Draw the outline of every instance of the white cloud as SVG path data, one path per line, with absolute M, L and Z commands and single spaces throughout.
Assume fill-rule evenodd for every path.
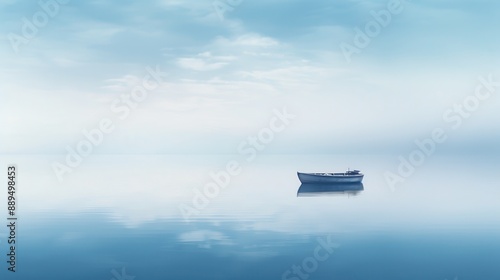
M 179 58 L 178 61 L 179 66 L 183 68 L 199 71 L 207 71 L 219 69 L 228 64 L 226 63 L 220 62 L 212 63 L 208 63 L 202 59 L 198 58 Z
M 104 82 L 108 84 L 108 85 L 101 87 L 104 89 L 108 89 L 114 91 L 129 91 L 131 90 L 133 86 L 135 86 L 139 84 L 141 80 L 137 76 L 131 75 L 126 75 L 122 77 L 114 79 L 109 79 Z
M 259 34 L 255 33 L 248 33 L 235 37 L 236 38 L 231 38 L 219 37 L 215 42 L 216 45 L 229 46 L 251 47 L 264 48 L 274 47 L 279 45 L 279 42 L 277 40 L 270 37 L 263 36 Z
M 255 34 L 247 34 L 237 38 L 235 42 L 236 45 L 252 46 L 261 47 L 269 47 L 278 45 L 277 41 L 269 37 L 259 36 L 261 35 Z
M 200 53 L 194 57 L 189 57 L 179 58 L 177 61 L 178 65 L 183 68 L 198 71 L 207 71 L 216 70 L 221 68 L 229 64 L 229 62 L 235 60 L 236 58 L 232 56 L 214 56 L 209 52 Z

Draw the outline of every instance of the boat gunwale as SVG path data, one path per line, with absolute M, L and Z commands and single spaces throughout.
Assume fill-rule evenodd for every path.
M 333 173 L 311 173 L 297 172 L 298 175 L 301 174 L 316 176 L 323 177 L 355 177 L 364 176 L 364 174 L 363 173 L 353 174 L 340 173 L 337 174 Z M 340 175 L 341 174 L 343 175 Z

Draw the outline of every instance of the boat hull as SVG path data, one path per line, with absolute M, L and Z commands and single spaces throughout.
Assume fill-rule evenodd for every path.
M 332 175 L 334 174 L 325 175 L 325 173 L 305 173 L 297 172 L 298 176 L 301 183 L 328 183 L 332 184 L 337 183 L 361 183 L 364 176 L 363 174 L 349 175 Z

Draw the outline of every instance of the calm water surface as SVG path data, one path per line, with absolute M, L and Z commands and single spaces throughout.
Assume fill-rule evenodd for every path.
M 397 156 L 262 156 L 249 163 L 235 156 L 91 156 L 60 184 L 51 170 L 50 163 L 59 157 L 7 157 L 3 163 L 17 162 L 19 169 L 19 209 L 17 273 L 8 273 L 5 259 L 7 230 L 1 230 L 2 265 L 0 275 L 4 279 L 295 279 L 500 279 L 500 213 L 498 181 L 494 175 L 500 164 L 491 157 L 433 157 L 416 169 L 415 173 L 391 190 L 384 177 L 385 171 L 397 171 L 398 161 Z M 298 195 L 299 183 L 295 172 L 341 171 L 348 167 L 361 169 L 365 174 L 363 192 L 344 194 Z M 231 159 L 240 163 L 241 173 L 230 177 L 227 187 L 213 190 L 208 197 L 202 195 L 205 185 L 215 181 L 210 174 L 220 172 Z M 5 201 L 6 192 L 0 198 Z

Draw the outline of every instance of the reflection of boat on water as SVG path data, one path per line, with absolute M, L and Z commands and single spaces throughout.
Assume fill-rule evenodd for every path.
M 302 183 L 360 183 L 364 176 L 359 170 L 348 171 L 349 170 L 343 173 L 305 173 L 297 172 L 299 179 Z
M 335 195 L 357 195 L 365 189 L 362 183 L 343 183 L 327 184 L 323 183 L 317 184 L 319 183 L 302 183 L 298 190 L 297 196 L 312 196 Z

